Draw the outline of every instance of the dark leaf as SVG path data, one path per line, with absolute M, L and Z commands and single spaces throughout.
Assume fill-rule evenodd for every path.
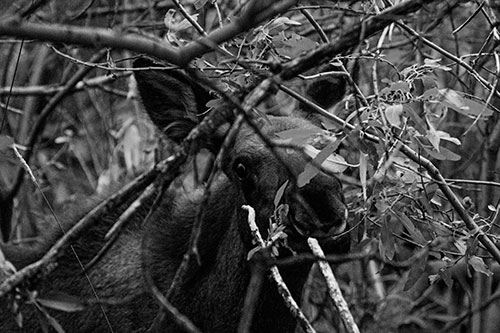
M 422 234 L 420 230 L 416 228 L 414 224 L 406 214 L 402 213 L 396 213 L 396 215 L 400 222 L 402 223 L 409 234 L 413 241 L 421 245 L 425 245 L 426 241 Z
M 393 260 L 395 252 L 395 248 L 394 237 L 392 233 L 392 229 L 389 224 L 391 219 L 390 215 L 386 215 L 385 219 L 381 220 L 380 240 L 379 245 L 379 249 L 381 256 L 389 260 Z
M 427 262 L 428 254 L 428 249 L 424 248 L 423 250 L 415 254 L 416 260 L 412 264 L 409 271 L 407 280 L 404 287 L 403 291 L 409 290 L 422 276 L 425 272 Z
M 10 150 L 12 147 L 14 143 L 14 142 L 13 138 L 5 135 L 0 135 L 0 152 L 3 152 L 7 150 L 8 149 Z

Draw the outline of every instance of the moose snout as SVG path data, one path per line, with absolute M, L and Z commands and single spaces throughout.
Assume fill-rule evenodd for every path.
M 294 204 L 291 205 L 290 210 L 291 217 L 294 228 L 301 234 L 308 237 L 314 237 L 320 239 L 328 238 L 341 233 L 346 230 L 347 222 L 347 208 L 344 202 L 343 196 L 339 185 L 331 180 L 322 178 L 318 181 L 312 182 L 299 189 L 294 196 Z

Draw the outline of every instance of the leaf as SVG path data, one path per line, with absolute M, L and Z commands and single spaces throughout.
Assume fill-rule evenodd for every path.
M 143 152 L 141 144 L 142 144 L 142 139 L 138 128 L 135 124 L 131 124 L 124 132 L 122 141 L 123 147 L 123 151 L 126 168 L 128 174 L 134 174 L 136 170 L 140 169 L 142 160 L 142 154 Z
M 210 0 L 196 0 L 194 3 L 195 10 L 197 10 L 197 11 L 201 9 L 201 8 L 205 6 L 205 4 Z
M 467 114 L 467 107 L 464 103 L 461 97 L 455 90 L 450 89 L 446 88 L 448 89 L 439 89 L 439 93 L 437 97 L 439 102 L 440 102 L 451 108 L 456 111 L 465 114 Z
M 426 241 L 420 230 L 416 228 L 414 224 L 408 217 L 405 213 L 396 213 L 395 212 L 396 216 L 403 225 L 409 234 L 412 240 L 417 243 L 421 245 L 425 245 Z
M 476 116 L 482 116 L 487 117 L 492 115 L 493 114 L 493 110 L 485 103 L 481 103 L 471 99 L 467 98 L 464 97 L 468 96 L 462 93 L 458 92 L 458 93 L 462 95 L 463 99 L 463 102 L 468 108 L 469 113 L 468 114 Z
M 439 93 L 436 97 L 436 101 L 443 104 L 456 111 L 460 113 L 465 115 L 478 116 L 489 116 L 493 114 L 493 110 L 492 110 L 484 103 L 480 103 L 465 97 L 469 97 L 465 94 L 451 89 L 439 89 Z
M 313 154 L 318 151 L 313 147 L 308 144 L 305 148 L 305 153 L 314 159 L 312 161 L 307 163 L 305 167 L 303 172 L 298 175 L 297 179 L 297 183 L 298 187 L 302 187 L 306 185 L 310 180 L 320 172 L 320 169 L 315 165 L 321 165 L 322 167 L 326 167 L 329 171 L 336 172 L 333 170 L 343 170 L 339 172 L 341 172 L 347 168 L 345 165 L 340 164 L 342 160 L 345 162 L 342 157 L 337 156 L 327 161 L 329 157 L 338 147 L 340 140 L 336 140 L 331 142 L 316 155 L 313 158 Z M 324 165 L 325 161 L 329 162 Z M 335 168 L 336 165 L 339 168 Z
M 14 144 L 14 139 L 11 137 L 4 135 L 0 135 L 0 152 L 3 152 L 7 150 L 10 150 Z
M 421 98 L 425 100 L 432 100 L 436 98 L 439 94 L 439 89 L 434 87 L 432 88 L 427 90 L 422 94 Z
M 409 82 L 405 81 L 398 81 L 396 82 L 395 82 L 390 85 L 390 89 L 393 91 L 399 91 L 406 92 L 410 92 L 411 88 Z
M 461 156 L 453 152 L 446 148 L 442 147 L 440 147 L 440 149 L 439 153 L 432 152 L 431 156 L 437 159 L 444 160 L 453 161 L 457 161 L 461 159 Z
M 457 145 L 461 145 L 461 141 L 459 139 L 452 137 L 451 136 L 449 133 L 443 131 L 437 130 L 436 132 L 438 136 L 439 136 L 441 140 L 445 140 L 446 141 L 451 142 Z
M 470 257 L 468 261 L 468 262 L 475 271 L 479 273 L 486 274 L 484 275 L 489 276 L 493 275 L 493 274 L 488 267 L 484 262 L 482 258 L 479 257 L 474 255 L 475 256 Z
M 430 146 L 422 143 L 418 138 L 415 142 L 428 154 L 433 158 L 440 160 L 444 160 L 457 161 L 461 159 L 461 156 L 458 155 L 454 153 L 448 149 L 444 147 L 440 147 L 440 151 L 439 152 L 434 149 Z
M 420 134 L 424 134 L 427 130 L 427 126 L 424 120 L 416 113 L 414 109 L 411 105 L 413 104 L 414 105 L 416 103 L 410 103 L 410 105 L 406 104 L 404 106 L 404 110 L 406 115 L 413 121 L 415 130 L 417 130 Z
M 56 332 L 61 333 L 65 333 L 65 331 L 56 319 L 51 316 L 47 313 L 46 315 L 48 322 L 56 331 Z
M 381 221 L 380 240 L 379 245 L 379 249 L 381 256 L 390 260 L 394 259 L 395 252 L 395 248 L 394 237 L 392 233 L 392 229 L 389 225 L 391 217 L 390 215 L 386 215 L 385 218 Z
M 405 291 L 409 290 L 421 277 L 424 274 L 426 267 L 428 256 L 428 249 L 424 248 L 423 250 L 415 254 L 416 260 L 412 264 L 409 271 L 408 275 L 407 280 L 403 289 Z
M 282 31 L 286 29 L 290 26 L 299 26 L 302 24 L 299 22 L 291 19 L 283 16 L 284 17 L 279 17 L 274 20 L 267 25 L 267 28 L 269 31 L 276 30 Z
M 403 113 L 403 107 L 400 103 L 396 105 L 391 105 L 386 107 L 385 111 L 385 115 L 387 119 L 388 122 L 393 126 L 400 128 L 401 126 L 401 116 Z
M 177 22 L 175 18 L 176 10 L 174 9 L 169 9 L 165 15 L 164 18 L 164 24 L 167 29 L 171 32 L 175 32 L 185 30 L 191 27 L 192 27 L 191 23 L 186 19 L 181 20 L 183 21 Z M 195 22 L 197 19 L 199 14 L 194 14 L 189 16 L 192 18 Z
M 367 186 L 367 174 L 368 166 L 367 168 L 368 160 L 368 154 L 362 153 L 360 153 L 359 156 L 360 165 L 359 172 L 360 180 L 362 188 L 363 198 L 366 202 L 367 198 L 367 190 L 366 192 Z
M 278 207 L 279 204 L 286 188 L 288 184 L 289 181 L 287 179 L 280 187 L 276 193 L 274 201 L 274 206 L 277 207 Z
M 42 331 L 47 332 L 49 331 L 49 325 L 53 327 L 55 331 L 59 333 L 64 333 L 65 331 L 64 330 L 57 320 L 50 315 L 45 308 L 39 305 L 38 305 L 34 308 L 36 308 L 36 314 L 39 320 L 39 321 Z
M 429 141 L 433 147 L 437 152 L 439 152 L 440 138 L 436 131 L 434 127 L 427 117 L 426 118 L 428 126 L 428 129 L 425 136 Z
M 186 19 L 183 19 L 180 23 L 176 24 L 175 29 L 175 30 L 180 31 L 185 30 L 191 27 L 193 27 L 192 26 L 191 22 Z M 190 17 L 193 21 L 197 21 L 199 14 L 192 14 L 194 15 L 190 15 Z
M 276 36 L 273 37 L 273 41 L 276 46 L 276 50 L 278 51 L 280 55 L 287 57 L 294 58 L 298 56 L 304 52 L 309 51 L 313 49 L 317 46 L 317 43 L 310 39 L 299 35 L 293 32 L 289 38 L 285 37 L 283 32 Z
M 45 307 L 62 311 L 67 312 L 75 312 L 84 310 L 85 306 L 83 302 L 77 297 L 61 292 L 55 291 L 51 291 L 51 292 L 44 294 L 43 297 L 38 297 L 36 300 L 37 302 Z
M 429 284 L 431 285 L 439 281 L 440 279 L 440 275 L 438 274 L 433 274 L 428 276 Z
M 453 243 L 458 250 L 461 255 L 465 255 L 466 251 L 467 251 L 467 247 L 466 240 L 463 238 L 459 238 L 454 240 L 454 243 Z
M 444 65 L 439 64 L 440 60 L 441 61 L 440 57 L 439 59 L 433 59 L 425 58 L 424 60 L 424 64 L 426 67 L 430 67 L 434 69 L 440 69 L 444 71 L 449 71 L 453 70 L 451 68 Z
M 294 144 L 301 145 L 305 144 L 310 137 L 317 134 L 322 132 L 322 130 L 318 128 L 293 128 L 295 129 L 286 130 L 275 134 L 282 139 L 286 140 L 290 140 L 290 143 Z

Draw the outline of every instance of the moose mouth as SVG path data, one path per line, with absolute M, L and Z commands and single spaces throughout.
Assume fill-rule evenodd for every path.
M 346 230 L 347 224 L 344 220 L 343 223 L 339 226 L 334 226 L 332 227 L 327 231 L 320 230 L 320 229 L 312 231 L 309 236 L 310 237 L 316 238 L 320 240 L 324 239 L 328 239 L 332 237 L 334 237 L 342 233 Z
M 331 220 L 326 222 L 324 221 L 319 221 L 317 217 L 313 216 L 313 217 L 299 213 L 297 213 L 290 211 L 288 215 L 288 226 L 294 228 L 292 229 L 303 237 L 311 237 L 316 238 L 319 240 L 333 240 L 347 229 L 347 222 L 348 212 L 345 208 L 344 216 L 340 218 L 338 216 Z M 314 222 L 313 224 L 311 218 Z

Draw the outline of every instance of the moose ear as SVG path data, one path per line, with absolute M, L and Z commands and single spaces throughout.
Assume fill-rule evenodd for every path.
M 197 84 L 181 70 L 174 69 L 162 70 L 156 69 L 146 70 L 142 70 L 134 71 L 134 75 L 137 82 L 137 86 L 144 106 L 153 123 L 171 139 L 178 143 L 184 139 L 187 135 L 199 122 L 199 115 L 206 111 L 206 103 L 212 99 L 209 93 Z M 140 58 L 134 61 L 133 68 L 163 67 L 161 66 L 146 58 Z
M 335 105 L 342 100 L 346 92 L 347 84 L 345 76 L 326 76 L 320 77 L 308 83 L 305 89 L 305 94 L 307 98 L 322 108 L 327 109 Z M 306 105 L 302 104 L 300 106 L 300 111 L 304 117 L 318 123 L 317 126 L 322 121 L 322 117 L 319 117 L 317 113 L 309 109 Z M 336 71 L 341 71 L 340 66 L 329 64 L 320 68 L 319 72 Z

